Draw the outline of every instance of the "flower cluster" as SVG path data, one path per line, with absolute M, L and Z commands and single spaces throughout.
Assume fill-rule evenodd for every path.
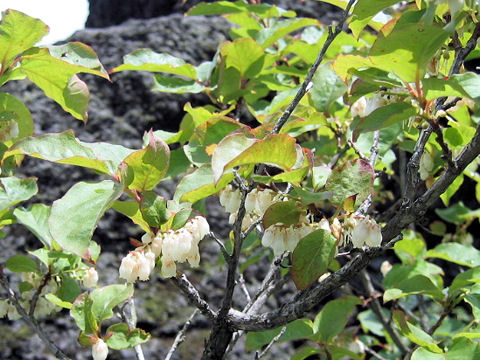
M 267 228 L 264 233 L 262 239 L 262 245 L 266 247 L 271 247 L 276 257 L 287 251 L 293 251 L 296 247 L 301 239 L 311 233 L 314 229 L 309 224 L 303 223 L 299 225 L 284 226 L 283 224 L 277 223 Z
M 241 229 L 245 230 L 262 217 L 267 208 L 275 202 L 280 200 L 280 195 L 269 189 L 265 189 L 261 190 L 255 189 L 246 195 L 245 206 L 246 213 L 243 219 Z M 238 190 L 234 190 L 230 184 L 220 192 L 220 204 L 225 207 L 226 211 L 230 213 L 229 223 L 233 224 L 237 216 L 241 201 L 241 194 Z
M 330 232 L 337 239 L 340 246 L 352 245 L 357 248 L 365 246 L 375 247 L 381 245 L 382 238 L 380 226 L 372 218 L 352 215 L 345 217 L 342 224 L 338 218 L 334 218 L 330 223 L 326 218 L 317 223 L 311 223 L 304 214 L 295 225 L 288 225 L 277 223 L 270 226 L 265 230 L 261 241 L 263 246 L 272 248 L 274 255 L 278 256 L 287 251 L 293 252 L 300 240 L 317 229 L 322 229 Z M 245 216 L 242 223 L 242 230 L 247 229 L 252 224 L 262 218 L 266 210 L 274 203 L 283 200 L 281 195 L 269 189 L 256 189 L 247 194 L 245 201 Z M 225 207 L 226 211 L 231 213 L 229 221 L 232 225 L 236 218 L 241 204 L 241 192 L 229 185 L 219 193 L 220 204 Z M 378 102 L 383 101 L 380 95 L 371 99 L 371 106 L 382 106 Z M 367 108 L 367 112 L 374 109 Z
M 364 217 L 356 216 L 350 216 L 344 220 L 343 228 L 341 234 L 341 245 L 346 245 L 350 243 L 356 248 L 361 248 L 364 246 L 373 247 L 377 247 L 381 245 L 382 240 L 381 227 L 376 222 L 376 221 L 368 216 Z
M 175 262 L 183 262 L 188 261 L 193 268 L 199 266 L 200 258 L 198 244 L 210 230 L 209 225 L 205 218 L 201 216 L 198 216 L 188 220 L 184 227 L 176 231 L 170 230 L 164 232 L 160 231 L 156 234 L 151 233 L 147 233 L 141 238 L 144 245 L 129 253 L 122 261 L 119 271 L 120 277 L 125 279 L 129 282 L 133 282 L 138 279 L 143 281 L 148 280 L 149 276 L 155 265 L 155 259 L 161 255 L 162 265 L 161 274 L 165 277 L 172 277 L 176 276 L 176 266 Z

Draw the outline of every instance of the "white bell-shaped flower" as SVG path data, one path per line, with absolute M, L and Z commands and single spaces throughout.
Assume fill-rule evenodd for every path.
M 155 256 L 156 257 L 160 256 L 162 250 L 163 238 L 163 234 L 160 234 L 156 236 L 155 237 L 149 246 L 150 250 Z
M 239 209 L 241 202 L 241 195 L 239 191 L 232 189 L 234 188 L 230 185 L 229 185 L 223 189 L 220 193 L 219 199 L 222 206 L 224 206 L 227 212 L 231 213 L 235 213 Z
M 161 270 L 162 276 L 166 278 L 175 277 L 176 275 L 176 265 L 173 259 L 172 259 L 167 256 L 163 255 L 162 258 L 162 266 Z
M 355 226 L 352 231 L 351 236 L 351 241 L 354 247 L 360 248 L 364 245 L 371 247 L 376 247 L 381 245 L 382 239 L 381 229 L 379 225 L 373 220 L 369 216 L 362 218 L 358 219 Z
M 98 339 L 96 343 L 92 346 L 92 354 L 93 360 L 104 360 L 107 358 L 108 354 L 108 347 L 106 343 L 101 339 Z
M 83 278 L 83 284 L 85 288 L 91 288 L 96 286 L 98 281 L 98 273 L 95 268 L 91 267 L 85 272 L 85 274 Z
M 133 251 L 132 251 L 125 257 L 122 260 L 119 271 L 119 277 L 127 280 L 127 282 L 134 282 L 138 279 L 144 281 L 148 280 L 149 276 L 155 265 L 155 254 L 151 251 L 144 251 L 147 249 L 143 247 Z

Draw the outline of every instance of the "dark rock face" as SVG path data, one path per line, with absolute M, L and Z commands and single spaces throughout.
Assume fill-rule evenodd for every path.
M 85 26 L 88 28 L 101 28 L 120 24 L 129 19 L 147 19 L 177 13 L 184 13 L 193 6 L 201 2 L 201 0 L 139 0 L 131 1 L 109 0 L 89 0 L 89 7 L 90 13 Z M 322 21 L 327 21 L 332 19 L 332 13 L 335 13 L 335 7 L 317 1 L 281 0 L 271 0 L 262 2 L 277 5 L 286 9 L 295 10 L 299 16 L 317 18 Z M 203 0 L 203 2 L 212 2 L 216 0 Z

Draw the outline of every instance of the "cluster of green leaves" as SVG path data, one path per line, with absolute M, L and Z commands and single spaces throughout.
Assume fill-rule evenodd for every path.
M 477 123 L 480 76 L 471 72 L 451 74 L 459 47 L 465 47 L 474 33 L 478 10 L 474 1 L 459 2 L 462 6 L 422 0 L 403 6 L 392 0 L 376 1 L 358 0 L 348 21 L 351 32 L 340 32 L 328 48 L 306 95 L 300 102 L 287 123 L 277 132 L 273 130 L 285 107 L 291 103 L 330 33 L 317 19 L 297 18 L 295 13 L 270 5 L 223 1 L 195 6 L 187 15 L 222 15 L 235 25 L 230 31 L 231 40 L 220 45 L 213 59 L 196 66 L 170 55 L 143 49 L 132 52 L 111 72 L 144 71 L 154 72 L 154 90 L 173 93 L 206 93 L 213 104 L 195 108 L 186 103 L 184 117 L 177 132 L 151 131 L 145 134 L 143 148 L 137 150 L 103 142 L 87 143 L 76 138 L 72 131 L 33 136 L 33 118 L 24 104 L 10 94 L 0 92 L 1 227 L 18 221 L 37 236 L 44 246 L 27 256 L 15 256 L 5 266 L 13 272 L 31 272 L 56 279 L 60 290 L 45 297 L 71 313 L 81 331 L 80 343 L 89 347 L 96 337 L 102 337 L 113 350 L 131 347 L 147 340 L 148 334 L 121 323 L 110 326 L 103 337 L 100 324 L 113 316 L 113 308 L 133 295 L 133 286 L 116 284 L 83 292 L 78 282 L 87 266 L 95 265 L 101 250 L 91 238 L 99 220 L 109 208 L 125 215 L 146 232 L 181 228 L 197 209 L 204 209 L 205 198 L 216 195 L 237 177 L 253 188 L 288 189 L 286 201 L 270 205 L 261 221 L 264 229 L 277 223 L 294 226 L 307 211 L 313 223 L 330 213 L 330 222 L 352 215 L 369 197 L 377 204 L 391 204 L 393 195 L 375 177 L 377 172 L 404 177 L 395 172 L 398 154 L 412 153 L 422 128 L 430 124 L 438 129 L 425 145 L 422 185 L 429 188 L 444 172 L 448 158 L 459 153 L 473 137 Z M 393 249 L 399 260 L 383 278 L 383 314 L 414 350 L 412 358 L 455 359 L 460 348 L 469 351 L 473 360 L 480 352 L 476 327 L 480 315 L 478 251 L 472 247 L 467 228 L 480 214 L 461 203 L 449 204 L 467 176 L 476 182 L 476 198 L 480 203 L 480 190 L 477 158 L 441 196 L 446 208 L 437 210 L 439 219 L 428 229 L 445 242 L 428 250 L 420 232 L 407 231 Z M 87 121 L 88 88 L 76 75 L 89 72 L 109 80 L 108 74 L 88 45 L 76 43 L 44 48 L 34 46 L 47 31 L 46 24 L 9 9 L 0 23 L 0 83 L 28 78 L 74 117 Z M 279 341 L 302 339 L 309 341 L 294 357 L 299 360 L 318 353 L 333 359 L 363 359 L 365 347 L 377 347 L 382 358 L 396 359 L 401 352 L 379 319 L 357 296 L 347 296 L 328 302 L 314 320 L 300 319 L 288 324 Z M 13 172 L 25 156 L 88 168 L 105 176 L 105 181 L 77 183 L 50 206 L 35 204 L 27 208 L 13 207 L 37 194 L 36 180 L 16 178 Z M 342 266 L 335 258 L 339 240 L 326 230 L 318 230 L 303 238 L 291 256 L 291 275 L 298 289 L 306 289 L 321 276 Z M 241 271 L 264 255 L 259 233 L 251 232 L 244 242 Z M 248 335 L 247 347 L 255 351 L 278 336 L 280 329 Z M 467 268 L 446 287 L 442 268 L 435 264 L 437 258 Z M 172 200 L 159 197 L 154 190 L 162 180 L 181 177 Z M 443 113 L 437 111 L 438 100 L 452 95 L 462 100 Z M 425 303 L 434 310 L 426 321 L 418 315 Z M 327 0 L 343 10 L 348 4 L 342 0 Z M 439 127 L 439 116 L 447 117 L 448 127 Z M 24 285 L 20 291 L 31 291 L 33 287 Z M 374 164 L 368 160 L 379 152 Z M 123 193 L 131 200 L 118 200 Z M 469 56 L 479 56 L 476 49 Z

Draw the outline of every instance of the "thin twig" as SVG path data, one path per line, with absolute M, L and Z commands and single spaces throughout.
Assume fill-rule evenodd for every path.
M 3 272 L 3 268 L 0 264 L 0 285 L 4 288 L 7 293 L 7 296 L 9 300 L 15 307 L 17 311 L 22 318 L 47 346 L 53 354 L 56 357 L 61 360 L 71 360 L 56 344 L 52 342 L 48 336 L 34 317 L 29 315 L 24 309 L 20 303 L 18 297 L 16 293 L 9 285 L 8 279 Z
M 375 358 L 379 360 L 387 360 L 387 359 L 379 354 L 369 347 L 365 345 L 365 351 L 369 353 Z
M 374 134 L 372 146 L 370 150 L 370 154 L 369 158 L 365 159 L 370 165 L 373 169 L 374 169 L 378 154 L 378 147 L 380 135 L 379 131 L 378 130 L 374 132 Z M 355 213 L 355 214 L 359 215 L 363 215 L 367 213 L 369 208 L 370 208 L 372 201 L 372 194 L 369 194 L 367 198 L 359 207 Z
M 230 255 L 227 250 L 225 246 L 221 240 L 212 232 L 210 232 L 207 236 L 214 240 L 219 246 L 221 251 L 224 258 L 227 263 L 230 261 Z
M 307 74 L 292 102 L 288 106 L 276 123 L 272 132 L 274 134 L 278 134 L 280 130 L 288 120 L 291 115 L 311 85 L 310 84 L 317 69 L 321 63 L 326 52 L 335 39 L 342 31 L 345 22 L 350 15 L 350 10 L 356 0 L 350 0 L 343 13 L 342 17 L 334 31 L 329 28 L 329 34 L 323 46 L 314 63 Z
M 171 347 L 165 358 L 165 360 L 170 360 L 179 345 L 185 341 L 186 333 L 188 329 L 191 325 L 193 318 L 197 315 L 199 310 L 195 309 L 194 311 L 187 320 L 184 324 L 182 328 L 177 334 Z
M 445 143 L 442 131 L 439 125 L 436 121 L 432 120 L 429 119 L 428 122 L 437 136 L 436 139 L 437 143 L 439 144 L 441 148 L 443 153 L 443 157 L 447 162 L 450 167 L 454 167 L 452 152 L 446 143 Z
M 215 320 L 217 315 L 215 313 L 210 307 L 210 306 L 200 295 L 198 291 L 191 283 L 183 273 L 181 276 L 171 278 L 172 282 L 181 290 L 190 301 L 193 304 L 201 311 L 201 313 L 211 320 Z
M 250 225 L 246 230 L 242 232 L 242 236 L 244 240 L 257 226 L 258 225 L 262 222 L 262 218 L 259 218 Z
M 408 203 L 412 201 L 415 197 L 417 186 L 420 181 L 419 172 L 420 163 L 420 159 L 424 151 L 427 142 L 430 136 L 434 129 L 430 126 L 426 129 L 422 129 L 415 145 L 414 151 L 410 159 L 407 164 L 407 178 L 405 186 L 405 192 L 402 206 L 408 206 Z
M 243 274 L 239 274 L 239 279 L 238 281 L 242 290 L 244 294 L 247 299 L 248 302 L 251 302 L 251 297 L 249 292 L 246 286 L 245 280 L 243 276 Z
M 399 349 L 402 354 L 406 354 L 410 349 L 404 344 L 400 335 L 392 325 L 391 321 L 385 317 L 382 306 L 378 300 L 375 296 L 375 292 L 370 276 L 365 270 L 361 270 L 360 274 L 363 285 L 369 298 L 371 299 L 370 306 L 369 306 L 381 323 L 392 339 L 395 344 Z
M 129 329 L 132 330 L 136 328 L 137 324 L 137 316 L 136 309 L 133 297 L 130 297 L 122 308 L 122 315 L 126 322 Z M 136 355 L 136 360 L 145 360 L 142 348 L 140 344 L 133 347 Z
M 42 280 L 39 286 L 36 290 L 32 298 L 30 303 L 30 307 L 28 315 L 32 318 L 34 316 L 34 312 L 39 298 L 44 287 L 45 287 L 51 276 L 50 272 L 48 272 L 42 279 Z
M 257 352 L 255 356 L 255 359 L 258 360 L 265 356 L 271 348 L 281 337 L 285 332 L 287 328 L 284 325 L 281 330 L 269 343 L 260 353 Z

